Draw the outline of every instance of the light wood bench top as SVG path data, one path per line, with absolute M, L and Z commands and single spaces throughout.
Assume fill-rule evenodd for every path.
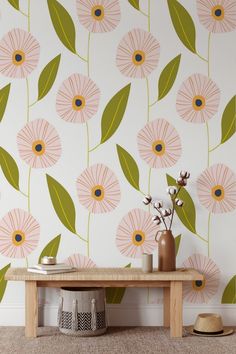
M 5 280 L 20 281 L 38 281 L 36 282 L 45 281 L 113 281 L 148 281 L 190 281 L 203 280 L 203 276 L 194 269 L 179 269 L 173 272 L 160 272 L 157 270 L 155 270 L 151 273 L 145 273 L 139 268 L 82 268 L 75 272 L 54 274 L 50 275 L 46 275 L 35 273 L 28 272 L 26 268 L 9 268 L 5 276 Z

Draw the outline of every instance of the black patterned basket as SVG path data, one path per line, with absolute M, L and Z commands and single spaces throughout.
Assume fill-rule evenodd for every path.
M 100 335 L 106 332 L 107 324 L 106 324 L 105 301 L 105 288 L 61 288 L 61 293 L 58 312 L 58 323 L 59 329 L 63 334 L 82 336 L 91 336 Z

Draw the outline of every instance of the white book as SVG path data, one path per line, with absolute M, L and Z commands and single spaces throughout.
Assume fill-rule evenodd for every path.
M 63 270 L 72 269 L 73 267 L 69 265 L 63 263 L 59 263 L 54 265 L 49 265 L 39 264 L 35 265 L 32 267 L 30 268 L 35 268 L 41 270 Z
M 77 270 L 76 268 L 67 269 L 63 270 L 62 269 L 56 270 L 58 269 L 50 270 L 42 270 L 32 267 L 26 269 L 28 270 L 26 271 L 34 273 L 43 274 L 47 275 L 54 274 L 65 273 L 78 271 Z

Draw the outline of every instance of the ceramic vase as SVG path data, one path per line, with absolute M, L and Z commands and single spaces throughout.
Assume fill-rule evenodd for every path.
M 175 271 L 176 269 L 176 261 L 175 244 L 175 240 L 172 234 L 171 230 L 161 230 L 163 231 L 158 231 L 156 235 L 156 240 L 158 242 L 158 270 L 161 271 Z M 157 236 L 158 236 L 160 235 L 159 239 L 157 240 Z

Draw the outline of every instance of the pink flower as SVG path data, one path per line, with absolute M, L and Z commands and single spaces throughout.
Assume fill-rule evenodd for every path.
M 220 33 L 229 32 L 235 30 L 236 26 L 236 4 L 235 0 L 197 0 L 197 10 L 200 21 L 205 28 L 210 32 Z
M 61 146 L 60 139 L 54 127 L 45 120 L 41 119 L 37 119 L 29 123 L 27 123 L 23 129 L 21 129 L 17 136 L 17 141 L 20 157 L 29 165 L 34 168 L 45 168 L 53 165 L 57 162 L 60 157 L 61 153 Z
M 236 175 L 230 168 L 223 164 L 215 164 L 208 168 L 201 174 L 197 180 L 197 190 L 199 199 L 201 204 L 207 208 L 209 212 L 216 213 L 224 213 L 229 212 L 236 209 Z
M 0 221 L 0 253 L 6 257 L 15 258 L 24 258 L 34 250 L 37 246 L 39 238 L 40 232 L 40 227 L 37 221 L 33 217 L 32 215 L 25 211 L 20 209 L 13 209 L 4 216 Z
M 116 177 L 112 171 L 106 166 L 102 164 L 95 164 L 84 171 L 78 178 L 76 183 L 77 187 L 77 191 L 79 200 L 83 206 L 93 213 L 104 213 L 109 212 L 116 208 L 120 201 L 120 188 L 119 183 Z
M 160 53 L 160 47 L 159 43 L 156 39 L 152 34 L 141 29 L 133 29 L 124 36 L 121 41 L 118 47 L 117 51 L 116 62 L 118 67 L 122 74 L 129 77 L 136 78 L 145 78 L 157 67 L 159 59 Z
M 21 29 L 13 29 L 3 36 L 0 42 L 0 72 L 4 75 L 8 77 L 19 78 L 24 78 L 28 76 L 36 67 L 38 63 L 40 49 L 38 41 L 29 33 Z
M 76 268 L 92 268 L 96 267 L 96 265 L 89 257 L 85 256 L 82 255 L 77 253 L 78 254 L 73 254 L 66 259 L 65 262 L 67 264 Z
M 204 123 L 214 116 L 218 109 L 220 97 L 220 91 L 216 84 L 209 78 L 201 74 L 194 74 L 183 82 L 178 92 L 176 105 L 177 111 L 181 117 L 185 120 L 189 122 L 196 123 Z
M 157 119 L 153 121 L 146 124 L 144 128 L 139 131 L 137 139 L 139 153 L 142 159 L 147 162 L 148 165 L 153 168 L 164 168 L 169 167 L 173 165 L 177 162 L 181 155 L 181 143 L 180 138 L 176 130 L 169 122 L 164 119 Z
M 194 254 L 183 262 L 183 268 L 193 268 L 203 275 L 203 281 L 184 282 L 183 289 L 183 295 L 184 299 L 188 302 L 195 303 L 207 303 L 216 293 L 218 289 L 220 276 L 220 271 L 216 264 L 209 258 L 203 255 L 199 254 Z
M 83 123 L 93 117 L 97 112 L 99 103 L 100 95 L 100 91 L 96 84 L 89 78 L 80 74 L 73 74 L 67 79 L 63 82 L 57 94 L 56 101 L 56 110 L 60 117 L 66 121 L 74 123 Z
M 149 213 L 140 209 L 134 209 L 124 216 L 119 225 L 117 230 L 116 239 L 116 244 L 120 252 L 124 255 L 128 257 L 136 258 L 140 258 L 143 253 L 152 253 L 154 249 L 157 249 L 157 243 L 155 240 L 155 236 L 157 232 L 158 228 L 152 221 L 152 215 Z
M 91 32 L 109 32 L 115 29 L 119 23 L 121 15 L 120 12 L 119 0 L 77 0 L 77 11 L 79 19 L 82 25 L 86 28 Z

